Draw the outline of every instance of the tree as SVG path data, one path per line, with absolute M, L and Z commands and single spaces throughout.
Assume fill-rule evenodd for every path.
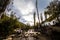
M 0 14 L 5 11 L 5 10 L 7 6 L 10 2 L 12 0 L 0 0 Z
M 25 27 L 24 25 L 26 25 L 18 21 L 18 19 L 14 16 L 16 15 L 12 14 L 11 15 L 9 18 L 7 15 L 3 14 L 1 19 L 0 20 L 0 39 L 1 37 L 5 38 L 15 32 L 13 31 L 18 28 L 22 28 L 21 29 Z
M 48 6 L 47 7 L 47 11 L 45 11 L 45 14 L 46 16 L 49 15 L 51 16 L 47 19 L 46 20 L 46 21 L 50 21 L 56 19 L 56 17 L 59 22 L 58 16 L 59 18 L 60 10 L 60 1 L 56 0 L 53 1 L 49 3 L 51 4 Z

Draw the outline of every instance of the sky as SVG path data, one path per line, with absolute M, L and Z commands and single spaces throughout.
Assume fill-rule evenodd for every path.
M 13 2 L 13 6 L 12 10 L 16 13 L 16 16 L 22 18 L 18 21 L 20 21 L 26 24 L 29 23 L 31 24 L 29 25 L 33 25 L 34 20 L 33 19 L 33 14 L 35 10 L 36 12 L 35 5 L 35 1 L 37 0 L 14 0 Z M 38 7 L 39 13 L 43 13 L 45 9 L 47 6 L 48 4 L 49 6 L 49 2 L 52 0 L 38 0 Z M 37 18 L 36 19 L 37 21 Z

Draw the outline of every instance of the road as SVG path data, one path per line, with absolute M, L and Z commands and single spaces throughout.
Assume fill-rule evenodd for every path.
M 10 38 L 11 40 L 49 40 L 49 38 L 41 34 L 38 34 L 38 35 L 34 34 L 34 33 L 38 33 L 34 31 L 33 29 L 28 30 L 28 32 L 26 32 L 27 34 L 22 33 L 22 34 L 15 35 L 14 37 L 12 37 L 12 39 Z M 25 35 L 27 35 L 26 37 Z M 8 39 L 8 40 L 10 40 Z M 27 34 L 28 34 L 28 35 Z
M 19 37 L 19 34 L 18 36 L 13 38 L 13 40 L 37 40 L 36 36 L 35 38 L 37 32 L 34 32 L 34 29 L 29 29 L 28 32 L 26 32 L 22 34 L 21 33 Z M 27 36 L 26 37 L 26 35 L 27 35 Z

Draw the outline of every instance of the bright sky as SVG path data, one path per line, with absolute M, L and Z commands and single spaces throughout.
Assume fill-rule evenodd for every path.
M 24 23 L 31 23 L 29 24 L 33 25 L 33 13 L 35 9 L 35 0 L 14 0 L 13 3 L 14 1 L 13 7 L 14 5 L 13 9 L 17 14 L 16 15 L 22 18 L 19 20 Z M 38 4 L 39 12 L 40 14 L 42 12 L 43 14 L 44 8 L 46 8 L 46 7 L 49 3 L 51 0 L 38 0 Z

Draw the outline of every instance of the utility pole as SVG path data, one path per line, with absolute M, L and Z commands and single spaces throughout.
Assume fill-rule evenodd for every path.
M 39 17 L 38 6 L 38 0 L 36 0 L 36 11 L 39 23 L 38 24 L 38 29 L 40 26 L 40 21 Z
M 42 13 L 40 13 L 41 23 L 43 20 Z
M 36 22 L 35 18 L 36 14 L 34 11 L 33 17 L 34 15 L 33 19 L 34 17 L 34 28 L 35 26 L 35 20 Z

